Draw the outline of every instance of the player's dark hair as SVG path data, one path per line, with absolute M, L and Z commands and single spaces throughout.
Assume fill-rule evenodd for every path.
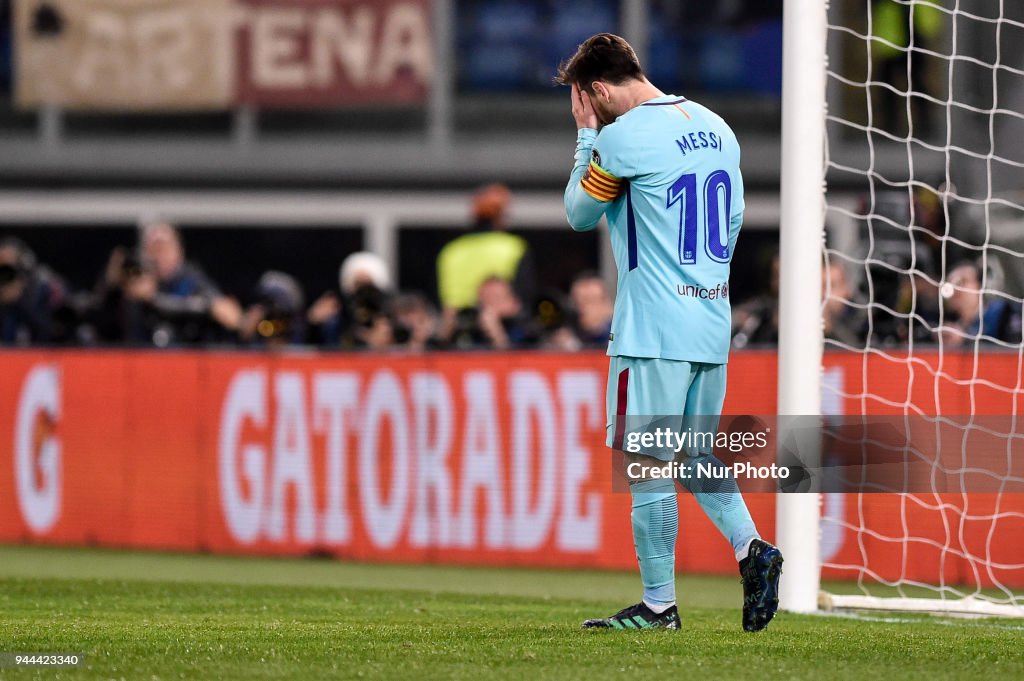
M 619 85 L 630 79 L 642 79 L 644 75 L 635 52 L 626 40 L 619 36 L 608 33 L 600 33 L 589 38 L 580 45 L 574 55 L 560 65 L 554 80 L 559 85 L 577 85 L 589 93 L 593 93 L 593 83 L 599 80 Z

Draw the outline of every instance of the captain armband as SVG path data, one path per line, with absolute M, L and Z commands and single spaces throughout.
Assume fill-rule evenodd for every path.
M 585 192 L 593 198 L 602 202 L 614 201 L 621 194 L 623 181 L 598 166 L 595 162 L 591 161 L 581 181 L 581 185 Z

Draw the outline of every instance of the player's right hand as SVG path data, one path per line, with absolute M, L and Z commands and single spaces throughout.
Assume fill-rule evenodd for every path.
M 598 129 L 598 119 L 594 109 L 593 104 L 588 93 L 581 89 L 577 84 L 573 84 L 571 88 L 572 106 L 572 113 L 578 129 L 589 128 Z

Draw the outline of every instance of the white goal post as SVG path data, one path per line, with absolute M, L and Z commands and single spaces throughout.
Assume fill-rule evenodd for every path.
M 782 416 L 817 416 L 821 409 L 821 361 L 823 349 L 820 282 L 822 265 L 821 254 L 825 218 L 824 185 L 826 21 L 825 3 L 820 0 L 787 0 L 784 5 L 783 47 L 781 197 L 780 202 L 779 353 L 778 414 Z M 777 542 L 786 559 L 780 594 L 780 607 L 795 612 L 816 611 L 820 578 L 819 553 L 819 493 L 779 494 L 777 502 Z
M 778 413 L 783 431 L 786 416 L 890 415 L 958 429 L 962 436 L 934 443 L 933 470 L 961 475 L 959 488 L 938 484 L 896 493 L 781 493 L 777 499 L 776 538 L 786 560 L 780 596 L 782 610 L 804 613 L 826 610 L 896 611 L 950 615 L 1024 617 L 1024 547 L 1017 540 L 1024 531 L 1024 506 L 1013 461 L 1015 447 L 1024 437 L 1017 410 L 1024 408 L 1024 145 L 1024 4 L 993 0 L 788 0 L 784 4 L 781 189 Z M 971 434 L 984 430 L 1005 442 L 1006 471 L 996 484 L 979 492 L 965 482 L 978 454 Z M 839 313 L 851 324 L 844 335 L 828 331 Z M 836 594 L 822 588 L 822 572 L 839 580 Z M 953 469 L 945 468 L 950 449 L 955 449 Z M 840 364 L 848 373 L 825 371 Z

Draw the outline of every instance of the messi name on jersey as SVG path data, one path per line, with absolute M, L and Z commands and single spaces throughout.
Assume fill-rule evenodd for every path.
M 695 131 L 682 136 L 676 140 L 676 144 L 685 157 L 687 153 L 706 149 L 722 150 L 722 139 L 717 133 L 709 131 Z

